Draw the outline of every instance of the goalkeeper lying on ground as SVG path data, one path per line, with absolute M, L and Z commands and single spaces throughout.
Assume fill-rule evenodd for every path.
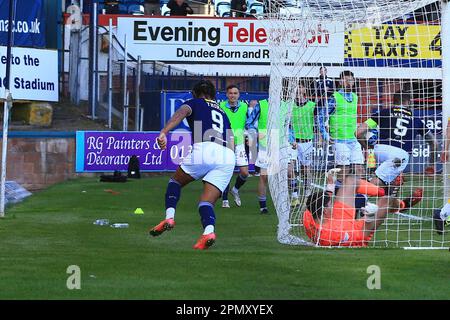
M 356 247 L 367 246 L 378 226 L 383 223 L 388 213 L 395 213 L 404 208 L 408 202 L 391 197 L 386 197 L 383 189 L 353 175 L 348 175 L 335 195 L 334 196 L 336 175 L 340 169 L 331 169 L 327 175 L 327 185 L 326 190 L 313 193 L 308 199 L 306 205 L 307 208 L 303 216 L 303 223 L 307 236 L 315 243 L 324 246 L 349 246 Z M 377 204 L 368 203 L 364 209 L 365 215 L 362 219 L 355 219 L 355 193 L 365 194 L 372 196 L 379 196 Z

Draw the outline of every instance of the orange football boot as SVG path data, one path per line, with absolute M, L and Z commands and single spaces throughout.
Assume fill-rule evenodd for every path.
M 175 224 L 175 222 L 173 218 L 169 218 L 171 219 L 166 219 L 162 221 L 156 226 L 152 228 L 149 232 L 150 235 L 154 236 L 158 236 L 164 232 L 165 231 L 169 231 L 174 228 Z
M 211 234 L 203 235 L 199 238 L 197 242 L 193 247 L 194 249 L 205 250 L 212 246 L 215 243 L 216 237 L 215 233 L 209 233 Z

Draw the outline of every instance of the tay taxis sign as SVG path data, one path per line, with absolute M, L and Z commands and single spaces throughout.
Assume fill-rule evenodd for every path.
M 347 65 L 358 66 L 375 66 L 380 67 L 391 66 L 431 68 L 441 66 L 441 26 L 437 25 L 415 24 L 381 24 L 383 25 L 355 29 L 346 33 L 345 42 L 345 60 Z

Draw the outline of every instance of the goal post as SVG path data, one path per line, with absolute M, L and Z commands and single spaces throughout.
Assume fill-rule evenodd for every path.
M 443 120 L 444 144 L 446 145 L 450 137 L 447 136 L 447 130 L 450 111 L 450 52 L 448 44 L 450 44 L 450 3 L 446 0 L 441 1 L 441 30 L 442 52 L 442 92 Z M 447 161 L 443 169 L 443 196 L 444 202 L 450 201 L 450 161 Z
M 307 0 L 289 1 L 267 0 L 265 22 L 267 26 L 271 56 L 268 129 L 269 187 L 278 217 L 278 241 L 285 244 L 323 246 L 358 246 L 362 244 L 377 247 L 446 248 L 450 245 L 449 228 L 441 230 L 435 225 L 436 213 L 450 197 L 448 162 L 442 163 L 439 156 L 445 143 L 450 101 L 449 67 L 450 57 L 444 45 L 450 43 L 450 10 L 447 1 L 415 0 L 408 1 L 372 0 L 327 0 L 319 1 Z M 349 175 L 355 176 L 355 191 L 361 183 L 359 178 L 377 185 L 389 196 L 389 200 L 382 200 L 380 196 L 356 194 L 354 201 L 354 218 L 345 217 L 345 227 L 332 227 L 331 217 L 337 217 L 334 207 L 338 193 L 342 197 L 346 179 Z M 329 199 L 321 197 L 322 207 L 330 207 L 318 215 L 307 213 L 307 201 L 329 189 L 331 180 L 337 185 Z M 399 116 L 387 126 L 381 117 L 397 104 L 409 109 L 412 117 Z M 387 167 L 386 153 L 390 157 L 388 150 L 380 145 L 391 145 L 390 138 L 398 142 L 392 143 L 409 155 L 389 160 L 393 167 Z M 378 123 L 356 140 L 357 129 L 376 114 L 380 114 Z M 395 203 L 394 199 L 402 200 L 401 205 L 406 207 L 396 211 L 391 208 Z M 342 169 L 332 180 L 327 173 L 333 168 Z M 338 232 L 341 238 L 323 242 L 324 234 L 335 237 Z M 364 144 L 360 154 L 353 140 Z M 383 201 L 392 209 L 382 212 Z M 382 135 L 387 132 L 397 132 L 388 137 Z M 354 127 L 355 137 L 348 136 Z M 401 165 L 396 165 L 395 159 L 401 159 Z

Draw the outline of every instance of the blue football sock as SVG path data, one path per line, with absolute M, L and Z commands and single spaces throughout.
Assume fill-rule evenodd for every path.
M 228 199 L 229 185 L 227 185 L 227 186 L 223 192 L 222 195 L 222 199 L 223 201 L 227 201 Z
M 179 183 L 175 180 L 171 178 L 169 181 L 166 191 L 165 197 L 165 201 L 166 209 L 171 208 L 177 209 L 176 208 L 178 200 L 179 202 L 181 191 L 181 187 Z
M 238 189 L 243 185 L 244 185 L 247 179 L 247 177 L 245 177 L 240 174 L 239 174 L 236 180 L 235 187 L 237 189 Z
M 214 205 L 209 202 L 201 201 L 203 202 L 199 202 L 198 208 L 200 216 L 201 216 L 201 221 L 203 228 L 207 228 L 205 227 L 209 225 L 215 226 L 215 220 Z
M 288 179 L 288 180 L 290 184 L 291 189 L 294 193 L 298 193 L 298 183 L 297 179 Z
M 259 197 L 259 201 L 260 207 L 261 209 L 266 208 L 267 208 L 266 200 L 266 196 L 259 196 L 258 199 Z

